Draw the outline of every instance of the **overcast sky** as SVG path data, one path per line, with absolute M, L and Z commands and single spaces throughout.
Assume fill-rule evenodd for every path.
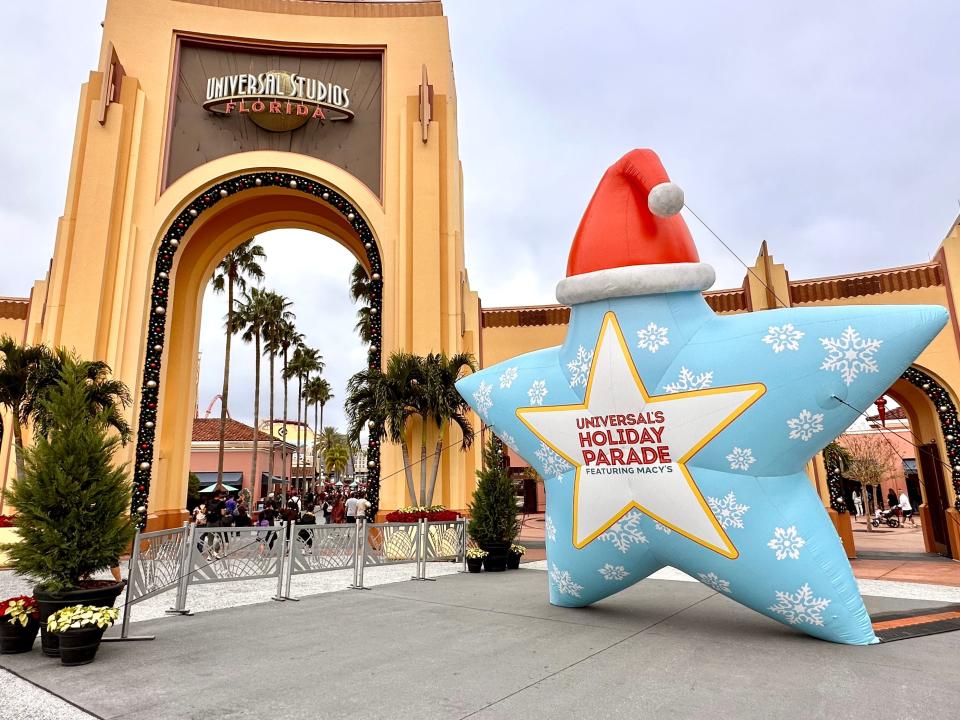
M 687 202 L 746 262 L 752 262 L 763 239 L 794 279 L 928 261 L 960 211 L 960 41 L 960 4 L 953 1 L 848 3 L 808 2 L 787 9 L 783 3 L 677 3 L 447 0 L 459 104 L 460 151 L 464 167 L 467 259 L 471 282 L 486 306 L 553 302 L 575 227 L 604 169 L 633 146 L 657 149 L 673 179 L 685 189 Z M 6 69 L 0 147 L 0 295 L 26 295 L 32 279 L 46 272 L 63 203 L 80 85 L 97 63 L 103 0 L 38 0 L 5 6 L 0 59 Z M 308 340 L 325 355 L 335 394 L 342 399 L 344 379 L 358 367 L 362 352 L 351 334 L 353 319 L 341 280 L 352 260 L 340 247 L 298 232 L 264 240 L 270 253 L 268 284 L 292 297 Z M 205 301 L 201 413 L 220 383 L 223 299 Z M 717 267 L 719 288 L 740 285 L 743 268 L 688 215 L 702 258 Z M 236 398 L 252 396 L 252 350 L 238 345 Z M 249 417 L 249 402 L 232 407 L 235 417 Z M 343 422 L 338 400 L 330 421 Z

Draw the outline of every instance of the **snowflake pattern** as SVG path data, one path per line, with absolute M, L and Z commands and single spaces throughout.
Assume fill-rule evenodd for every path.
M 860 373 L 876 373 L 879 369 L 874 355 L 879 349 L 883 341 L 861 337 L 860 333 L 849 325 L 841 334 L 839 338 L 820 338 L 821 343 L 827 354 L 820 369 L 831 371 L 839 371 L 846 385 L 851 385 Z
M 742 449 L 738 447 L 734 447 L 731 452 L 725 457 L 729 463 L 732 470 L 740 470 L 747 471 L 752 464 L 756 462 L 751 449 L 747 448 Z
M 674 393 L 707 388 L 712 384 L 713 378 L 713 371 L 709 371 L 696 374 L 684 366 L 680 369 L 677 381 L 665 385 L 663 390 L 667 393 Z
M 652 353 L 656 353 L 660 348 L 669 344 L 668 334 L 670 328 L 658 326 L 655 322 L 650 322 L 647 327 L 641 330 L 637 331 L 638 339 L 638 348 L 647 350 Z
M 574 582 L 568 571 L 558 569 L 554 563 L 549 573 L 550 579 L 558 593 L 570 595 L 574 597 L 580 597 L 580 592 L 584 587 Z
M 809 441 L 815 434 L 823 431 L 824 427 L 823 422 L 825 416 L 821 413 L 813 413 L 806 409 L 800 410 L 799 417 L 787 420 L 787 424 L 789 429 L 789 439 L 796 440 Z
M 664 525 L 659 522 L 655 522 L 655 529 L 658 531 L 668 535 L 672 533 L 672 529 Z
M 824 621 L 821 614 L 832 602 L 828 599 L 815 597 L 809 585 L 805 583 L 794 593 L 779 591 L 774 592 L 778 603 L 767 608 L 772 612 L 782 616 L 792 625 L 803 623 L 823 627 Z
M 557 530 L 555 525 L 549 515 L 545 515 L 545 531 L 546 537 L 551 541 L 556 541 Z
M 730 585 L 729 581 L 722 579 L 713 572 L 708 573 L 698 573 L 698 576 L 701 582 L 705 584 L 717 592 L 730 593 Z
M 586 386 L 594 353 L 593 349 L 588 351 L 583 345 L 580 345 L 575 358 L 571 362 L 567 363 L 567 367 L 570 372 L 570 379 L 569 383 L 570 387 Z
M 623 581 L 630 573 L 621 565 L 614 565 L 607 563 L 604 566 L 598 569 L 599 574 L 607 581 Z
M 501 389 L 507 389 L 511 387 L 513 382 L 518 378 L 518 369 L 515 367 L 508 367 L 499 377 L 499 385 Z
M 799 340 L 803 338 L 805 333 L 796 329 L 791 323 L 787 323 L 781 326 L 769 326 L 767 335 L 762 338 L 763 342 L 771 346 L 774 353 L 779 353 L 785 350 L 795 351 L 799 350 Z
M 645 544 L 649 542 L 645 534 L 640 530 L 639 526 L 641 515 L 635 511 L 620 519 L 606 530 L 599 538 L 601 542 L 609 542 L 622 553 L 626 554 L 632 545 Z
M 791 559 L 799 559 L 800 550 L 805 546 L 806 542 L 803 538 L 798 535 L 797 530 L 795 526 L 791 526 L 785 529 L 776 527 L 774 536 L 766 545 L 775 552 L 777 560 L 783 560 L 789 557 Z
M 711 510 L 724 529 L 732 527 L 742 529 L 744 528 L 743 519 L 744 514 L 749 510 L 749 506 L 738 503 L 737 499 L 734 493 L 730 490 L 723 498 L 719 500 L 713 497 L 708 497 L 707 500 Z
M 535 380 L 527 392 L 529 400 L 532 405 L 542 405 L 544 400 L 548 393 L 545 380 Z
M 540 461 L 544 476 L 555 477 L 558 481 L 562 480 L 562 475 L 571 468 L 570 464 L 559 455 L 551 448 L 541 441 L 540 448 L 535 452 L 536 458 Z
M 514 437 L 508 433 L 504 432 L 498 433 L 498 435 L 502 442 L 515 452 L 519 452 L 518 450 L 517 443 Z
M 493 407 L 492 392 L 492 386 L 484 381 L 481 381 L 480 385 L 473 395 L 476 404 L 475 406 L 478 412 L 485 418 L 488 416 L 489 410 Z

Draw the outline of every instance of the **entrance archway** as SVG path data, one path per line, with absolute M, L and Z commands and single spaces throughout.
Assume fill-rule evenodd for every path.
M 904 410 L 909 421 L 909 443 L 914 446 L 922 503 L 919 508 L 925 552 L 956 558 L 960 552 L 955 541 L 951 541 L 950 516 L 960 508 L 960 425 L 953 395 L 946 385 L 927 370 L 915 365 L 907 369 L 887 392 Z M 843 493 L 841 468 L 828 464 L 826 468 L 832 508 L 841 513 L 849 511 Z M 954 509 L 950 507 L 947 480 L 952 483 L 956 500 Z
M 338 190 L 312 177 L 281 171 L 262 171 L 237 175 L 208 187 L 189 200 L 169 223 L 158 244 L 154 265 L 144 349 L 132 508 L 142 528 L 146 523 L 151 495 L 165 508 L 176 508 L 186 486 L 195 390 L 192 383 L 182 384 L 193 374 L 200 327 L 200 297 L 217 264 L 231 249 L 255 234 L 285 226 L 313 230 L 344 244 L 365 267 L 371 278 L 372 341 L 369 348 L 368 367 L 380 367 L 382 354 L 383 269 L 378 242 L 356 203 Z M 378 440 L 368 440 L 368 491 L 374 514 L 379 507 L 380 451 Z M 175 518 L 160 518 L 160 524 L 165 525 Z M 159 476 L 163 481 L 154 486 L 153 479 Z

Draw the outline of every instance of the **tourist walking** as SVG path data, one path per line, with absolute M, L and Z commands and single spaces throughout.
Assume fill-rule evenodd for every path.
M 360 522 L 366 518 L 366 515 L 371 506 L 371 504 L 363 494 L 358 495 L 355 513 L 356 522 Z
M 347 523 L 356 523 L 357 505 L 357 498 L 351 493 L 346 501 L 346 519 Z
M 913 516 L 914 515 L 914 511 L 907 495 L 905 491 L 902 491 L 899 497 L 899 506 L 903 514 L 904 523 L 908 518 L 910 521 L 912 526 L 917 526 Z
M 864 514 L 864 510 L 862 498 L 858 491 L 854 490 L 852 494 L 854 509 L 855 516 L 859 517 Z

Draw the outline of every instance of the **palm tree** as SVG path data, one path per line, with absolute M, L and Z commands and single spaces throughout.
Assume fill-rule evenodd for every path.
M 43 368 L 50 362 L 51 354 L 47 347 L 40 345 L 30 346 L 20 344 L 7 334 L 0 338 L 0 353 L 3 357 L 3 363 L 0 367 L 0 404 L 11 412 L 11 422 L 13 433 L 18 481 L 24 478 L 23 438 L 23 430 L 37 406 L 39 380 L 43 374 Z
M 259 262 L 266 255 L 261 246 L 253 243 L 252 237 L 228 253 L 219 264 L 215 270 L 212 282 L 214 291 L 219 294 L 227 290 L 227 305 L 224 372 L 221 396 L 221 407 L 218 460 L 217 486 L 222 484 L 224 457 L 225 433 L 228 403 L 230 360 L 232 337 L 235 331 L 234 315 L 234 290 L 246 290 L 248 278 L 259 282 L 265 276 Z
M 280 345 L 283 363 L 281 374 L 283 381 L 283 423 L 281 454 L 281 461 L 284 475 L 286 471 L 286 464 L 287 444 L 286 440 L 288 413 L 288 381 L 290 377 L 288 373 L 289 355 L 290 348 L 298 346 L 303 341 L 303 335 L 298 332 L 291 321 L 283 324 L 280 330 Z M 288 478 L 284 477 L 283 486 L 283 502 L 286 503 L 287 495 L 287 482 Z
M 304 389 L 305 401 L 314 405 L 314 433 L 313 454 L 314 482 L 318 480 L 320 437 L 320 431 L 322 427 L 323 409 L 326 403 L 334 397 L 329 381 L 321 377 L 314 377 L 309 380 Z
M 301 478 L 305 465 L 304 458 L 306 454 L 306 434 L 301 428 L 305 426 L 305 422 L 301 426 L 301 412 L 303 400 L 303 384 L 309 377 L 311 373 L 322 371 L 324 364 L 317 350 L 302 344 L 295 348 L 293 355 L 284 372 L 291 378 L 296 378 L 298 382 L 297 395 L 297 452 L 300 456 Z M 303 441 L 303 454 L 300 453 L 300 441 L 302 435 Z
M 59 348 L 47 355 L 46 360 L 39 366 L 40 375 L 36 382 L 37 399 L 43 400 L 51 389 L 57 386 L 61 378 L 65 367 L 74 364 L 87 380 L 87 395 L 91 416 L 102 414 L 107 426 L 117 431 L 121 444 L 126 444 L 132 437 L 132 430 L 122 412 L 133 402 L 130 391 L 122 381 L 111 378 L 111 367 L 104 362 L 81 360 L 63 348 Z M 52 421 L 48 408 L 44 402 L 35 402 L 32 414 L 35 431 L 47 437 Z
M 358 440 L 364 427 L 368 427 L 371 439 L 380 441 L 385 438 L 401 447 L 407 490 L 413 503 L 418 505 L 407 437 L 408 423 L 413 417 L 425 422 L 427 410 L 423 395 L 426 378 L 424 358 L 405 352 L 395 352 L 389 358 L 385 371 L 376 368 L 366 369 L 352 376 L 348 383 L 345 407 L 349 420 L 348 436 L 354 441 Z
M 258 454 L 260 403 L 261 343 L 264 322 L 271 309 L 270 293 L 258 288 L 252 288 L 245 292 L 242 300 L 236 311 L 235 321 L 243 341 L 248 343 L 253 342 L 255 355 L 255 374 L 252 460 L 250 480 L 251 501 L 258 485 L 256 473 Z M 222 490 L 222 485 L 218 477 L 217 490 Z
M 432 504 L 441 457 L 446 426 L 452 422 L 460 428 L 461 434 L 460 450 L 465 452 L 470 446 L 474 438 L 474 432 L 467 416 L 469 406 L 454 385 L 467 371 L 476 371 L 476 364 L 471 354 L 461 353 L 449 357 L 443 353 L 436 354 L 430 353 L 425 360 L 427 371 L 427 385 L 425 393 L 426 407 L 426 417 L 436 426 L 437 438 L 430 478 L 429 490 L 426 491 L 424 505 L 428 506 Z M 426 430 L 424 426 L 421 463 L 421 493 L 422 499 L 425 488 L 424 482 L 426 459 L 426 449 L 425 442 Z
M 369 306 L 373 297 L 373 292 L 366 269 L 358 262 L 354 266 L 351 272 L 349 287 L 350 298 L 355 302 L 360 302 L 361 306 L 358 310 L 358 319 L 355 328 L 364 343 L 368 344 L 372 341 L 371 320 L 371 310 Z
M 357 262 L 352 269 L 351 274 L 349 288 L 349 293 L 352 301 L 356 302 L 358 301 L 368 305 L 373 295 L 368 274 L 366 270 L 361 263 Z
M 269 455 L 268 468 L 269 483 L 273 483 L 274 471 L 274 451 L 273 446 L 275 435 L 274 431 L 275 405 L 275 358 L 282 350 L 283 328 L 295 319 L 294 315 L 289 309 L 292 304 L 286 297 L 276 292 L 268 291 L 265 295 L 268 301 L 261 327 L 261 332 L 264 341 L 263 350 L 269 357 L 269 434 L 271 438 L 271 447 Z
M 371 308 L 367 306 L 361 306 L 357 312 L 357 321 L 355 325 L 355 329 L 363 343 L 370 344 L 372 340 L 372 319 Z
M 325 467 L 328 474 L 333 474 L 339 479 L 340 474 L 346 469 L 349 461 L 349 450 L 346 444 L 342 442 L 327 448 L 324 456 L 325 462 Z

